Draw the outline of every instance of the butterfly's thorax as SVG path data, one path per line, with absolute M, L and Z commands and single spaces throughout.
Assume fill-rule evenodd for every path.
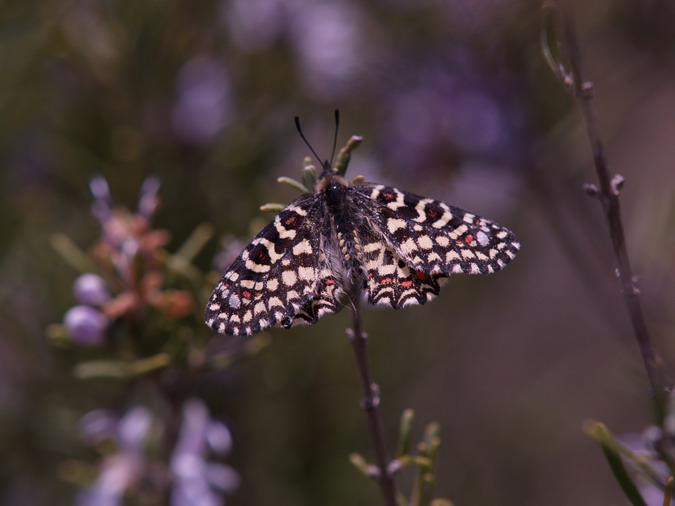
M 317 191 L 323 195 L 332 233 L 329 242 L 326 246 L 330 251 L 326 253 L 335 257 L 333 263 L 338 263 L 344 280 L 348 282 L 356 282 L 361 275 L 363 239 L 359 233 L 359 214 L 352 209 L 354 202 L 350 199 L 349 190 L 349 184 L 344 178 L 327 173 L 317 184 Z

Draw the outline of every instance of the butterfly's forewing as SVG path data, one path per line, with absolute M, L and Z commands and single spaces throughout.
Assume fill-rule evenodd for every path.
M 442 202 L 386 186 L 365 183 L 353 186 L 352 191 L 357 207 L 367 213 L 372 227 L 377 230 L 382 239 L 411 270 L 428 275 L 462 273 L 485 274 L 498 271 L 514 258 L 520 246 L 513 233 L 500 225 L 458 208 L 450 206 Z
M 319 196 L 306 194 L 298 198 L 282 210 L 249 244 L 223 275 L 212 294 L 206 308 L 206 323 L 220 333 L 234 335 L 250 335 L 272 326 L 290 327 L 296 318 L 312 301 L 321 290 L 319 283 L 322 273 L 320 243 L 320 236 L 317 232 L 316 221 L 322 210 Z M 309 313 L 313 316 L 318 313 L 318 308 Z

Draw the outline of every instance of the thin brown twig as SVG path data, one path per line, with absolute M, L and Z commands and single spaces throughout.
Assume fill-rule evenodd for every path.
M 580 109 L 584 121 L 594 160 L 594 164 L 600 187 L 589 186 L 590 192 L 600 200 L 606 218 L 617 263 L 617 271 L 622 291 L 650 385 L 654 396 L 656 415 L 657 420 L 661 423 L 666 412 L 667 393 L 662 363 L 653 347 L 644 316 L 627 249 L 622 221 L 619 195 L 623 181 L 622 176 L 610 174 L 603 142 L 599 130 L 593 100 L 593 84 L 584 79 L 581 68 L 581 57 L 574 25 L 570 12 L 565 12 L 563 16 L 563 32 L 572 83 L 572 93 Z
M 385 506 L 396 506 L 396 491 L 393 473 L 389 470 L 381 419 L 377 408 L 380 402 L 379 388 L 373 381 L 367 350 L 367 335 L 362 328 L 360 312 L 359 296 L 357 294 L 351 298 L 352 328 L 347 331 L 353 347 L 363 391 L 362 407 L 367 415 L 370 437 L 374 448 L 378 472 L 378 479 Z

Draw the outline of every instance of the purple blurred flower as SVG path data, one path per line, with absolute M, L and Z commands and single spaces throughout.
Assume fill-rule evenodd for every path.
M 509 152 L 509 110 L 498 102 L 492 91 L 483 85 L 481 77 L 474 75 L 476 71 L 461 62 L 446 69 L 432 67 L 420 70 L 416 80 L 408 85 L 409 89 L 404 90 L 393 100 L 391 130 L 397 141 L 393 144 L 396 158 L 405 160 L 402 166 L 410 166 L 415 163 L 429 164 L 431 160 L 423 158 L 450 147 L 458 152 L 462 158 L 500 156 Z
M 235 43 L 245 50 L 254 51 L 261 51 L 267 49 L 280 35 L 284 27 L 286 0 L 232 0 L 223 4 L 223 17 L 227 31 Z
M 231 437 L 226 426 L 210 418 L 206 405 L 199 399 L 190 399 L 183 405 L 183 421 L 178 441 L 171 458 L 171 470 L 173 477 L 172 506 L 209 506 L 222 504 L 222 498 L 212 489 L 217 488 L 224 492 L 232 491 L 239 485 L 239 478 L 236 472 L 224 464 L 208 461 L 206 457 L 209 449 L 222 453 L 230 449 Z
M 183 404 L 181 430 L 172 452 L 166 480 L 154 482 L 161 486 L 171 486 L 171 506 L 218 506 L 223 504 L 222 494 L 233 490 L 239 485 L 239 478 L 236 472 L 224 464 L 208 460 L 208 452 L 225 453 L 231 448 L 231 436 L 226 426 L 210 417 L 206 405 L 199 399 L 190 399 Z M 135 406 L 122 417 L 117 419 L 109 410 L 98 409 L 87 414 L 80 419 L 80 430 L 84 438 L 94 443 L 109 440 L 116 443 L 117 453 L 105 457 L 101 463 L 99 476 L 89 487 L 77 496 L 76 506 L 118 506 L 123 504 L 125 495 L 141 480 L 148 479 L 152 481 L 152 474 L 159 463 L 151 459 L 145 451 L 154 424 L 161 424 L 161 419 L 155 418 L 146 406 Z
M 107 439 L 114 439 L 117 431 L 118 418 L 111 410 L 105 409 L 97 409 L 87 413 L 81 417 L 78 424 L 80 432 L 83 438 L 95 444 Z
M 94 198 L 94 202 L 92 205 L 92 213 L 102 224 L 109 218 L 112 213 L 112 200 L 108 184 L 105 178 L 101 175 L 93 177 L 90 181 L 90 189 Z
M 178 98 L 172 114 L 172 123 L 176 134 L 185 140 L 197 144 L 202 144 L 208 142 L 215 136 L 229 123 L 232 106 L 229 80 L 226 70 L 221 63 L 212 58 L 200 57 L 191 60 L 182 68 L 178 77 L 177 88 Z
M 150 222 L 159 204 L 158 191 L 161 183 L 157 177 L 151 176 L 144 181 L 139 198 L 138 210 L 135 214 L 122 207 L 114 209 L 107 181 L 101 175 L 91 179 L 90 185 L 94 200 L 92 212 L 100 220 L 102 231 L 102 240 L 93 247 L 96 257 L 105 259 L 105 264 L 113 264 L 126 290 L 135 287 L 137 280 L 134 273 L 134 264 L 141 257 L 148 262 L 142 267 L 156 269 L 157 251 L 169 242 L 170 237 L 167 231 L 152 228 Z
M 128 411 L 120 420 L 117 429 L 117 438 L 120 448 L 127 453 L 142 454 L 143 446 L 149 432 L 152 422 L 152 415 L 149 409 L 143 406 L 136 406 Z
M 640 461 L 642 465 L 647 465 L 652 469 L 654 476 L 661 480 L 664 485 L 669 476 L 668 466 L 662 461 L 654 448 L 655 444 L 662 441 L 664 433 L 659 427 L 653 426 L 648 426 L 641 434 L 635 433 L 622 434 L 619 438 L 620 442 L 631 451 Z M 641 469 L 630 459 L 624 458 L 624 462 L 630 467 L 634 468 L 635 481 L 642 496 L 646 503 L 650 506 L 662 506 L 664 503 L 664 494 L 663 489 L 645 478 Z
M 96 309 L 88 306 L 78 305 L 67 311 L 64 317 L 64 326 L 73 340 L 78 344 L 85 346 L 96 346 L 103 343 L 108 320 L 105 315 Z
M 206 429 L 206 440 L 208 445 L 215 453 L 224 454 L 230 451 L 232 444 L 232 438 L 229 429 L 223 424 L 217 421 L 210 421 Z
M 79 276 L 74 283 L 74 293 L 76 298 L 81 304 L 89 306 L 100 307 L 110 300 L 111 296 L 106 283 L 100 276 L 90 273 Z
M 117 423 L 115 438 L 120 449 L 119 453 L 105 458 L 101 465 L 101 470 L 98 477 L 91 486 L 78 495 L 75 506 L 117 506 L 123 504 L 125 492 L 139 479 L 143 476 L 145 465 L 144 447 L 153 421 L 151 412 L 145 406 L 136 406 L 128 411 Z M 105 421 L 103 430 L 109 430 L 110 420 L 104 416 Z
M 350 88 L 360 69 L 367 67 L 373 44 L 364 42 L 363 19 L 365 15 L 355 3 L 333 2 L 323 2 L 319 3 L 305 2 L 291 13 L 290 19 L 292 23 L 292 38 L 302 69 L 303 81 L 307 83 L 314 94 L 321 98 L 332 98 Z
M 155 176 L 150 176 L 144 180 L 140 194 L 138 208 L 138 214 L 148 220 L 150 220 L 156 211 L 159 204 L 158 192 L 161 184 L 159 178 Z

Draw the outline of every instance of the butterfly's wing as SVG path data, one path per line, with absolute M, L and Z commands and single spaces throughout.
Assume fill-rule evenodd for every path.
M 213 292 L 206 307 L 206 324 L 221 333 L 232 335 L 250 335 L 272 326 L 287 327 L 302 321 L 315 321 L 320 316 L 337 307 L 337 303 L 331 305 L 335 291 L 335 280 L 325 272 L 325 256 L 321 250 L 322 231 L 318 229 L 317 222 L 323 214 L 322 203 L 317 195 L 306 194 L 293 201 L 278 214 L 249 244 L 223 275 Z
M 321 244 L 318 262 L 318 278 L 314 297 L 305 303 L 305 304 L 296 315 L 292 323 L 293 326 L 301 324 L 313 324 L 317 322 L 319 318 L 327 314 L 334 313 L 340 309 L 340 299 L 344 293 L 343 280 L 337 278 L 330 264 L 325 244 Z M 324 243 L 322 235 L 320 243 Z
M 428 274 L 422 271 L 412 269 L 383 239 L 375 239 L 364 246 L 365 289 L 369 303 L 388 305 L 396 309 L 410 305 L 423 304 L 432 299 L 439 293 L 440 287 L 447 276 L 443 274 Z
M 438 293 L 439 281 L 453 273 L 487 274 L 498 271 L 514 258 L 520 246 L 513 233 L 498 224 L 442 202 L 410 193 L 388 186 L 363 183 L 351 187 L 353 201 L 365 216 L 369 226 L 379 238 L 368 246 L 378 253 L 378 259 L 371 257 L 366 265 L 368 278 L 366 288 L 370 302 L 382 301 L 395 307 L 417 303 L 422 304 Z M 382 293 L 397 295 L 390 299 Z M 403 296 L 406 287 L 411 295 Z

